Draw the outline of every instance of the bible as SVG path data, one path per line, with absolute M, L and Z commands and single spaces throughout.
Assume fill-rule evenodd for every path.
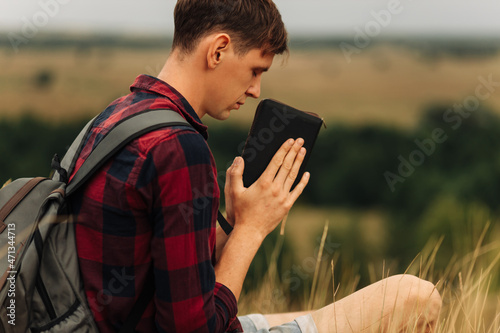
M 299 171 L 297 178 L 293 184 L 292 189 L 296 186 L 302 177 L 305 170 L 306 164 L 310 156 L 321 127 L 324 123 L 323 119 L 314 113 L 299 110 L 275 100 L 269 99 L 264 99 L 258 105 L 242 154 L 245 164 L 243 178 L 244 186 L 248 187 L 256 181 L 264 171 L 272 159 L 275 154 L 285 141 L 291 138 L 295 139 L 304 138 L 304 146 L 307 150 L 306 155 Z

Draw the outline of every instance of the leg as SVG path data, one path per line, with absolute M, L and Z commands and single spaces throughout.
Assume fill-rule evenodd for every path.
M 319 310 L 311 313 L 319 332 L 361 332 L 365 333 L 372 332 L 401 332 L 408 328 L 412 332 L 433 332 L 436 325 L 440 310 L 442 301 L 440 296 L 433 284 L 410 275 L 398 275 L 382 280 Z

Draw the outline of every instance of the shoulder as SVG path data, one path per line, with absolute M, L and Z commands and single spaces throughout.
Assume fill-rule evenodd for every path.
M 204 164 L 212 165 L 213 161 L 213 157 L 207 142 L 202 135 L 192 128 L 187 126 L 172 126 L 153 131 L 146 134 L 135 140 L 130 144 L 129 149 L 133 150 L 140 158 L 163 164 L 168 163 L 171 167 L 180 164 L 176 167 Z
M 133 150 L 137 149 L 136 153 L 139 157 L 135 164 L 137 186 L 142 187 L 155 182 L 162 184 L 161 187 L 170 186 L 177 186 L 176 195 L 190 187 L 201 187 L 210 181 L 212 182 L 216 174 L 216 168 L 215 161 L 207 143 L 203 136 L 199 133 L 192 129 L 184 127 L 169 127 L 146 134 L 134 142 L 129 148 Z

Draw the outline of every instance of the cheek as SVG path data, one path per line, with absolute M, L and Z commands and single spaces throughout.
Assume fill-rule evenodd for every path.
M 235 68 L 235 70 L 231 73 L 230 74 L 231 78 L 230 79 L 232 82 L 234 87 L 239 87 L 240 89 L 243 87 L 249 87 L 254 77 L 253 76 L 253 71 L 249 69 L 239 67 L 241 68 Z
M 252 86 L 254 78 L 253 75 L 244 75 L 246 76 L 242 76 L 238 82 L 236 84 L 236 81 L 234 87 L 237 88 L 240 93 L 240 94 L 244 93 Z
M 239 98 L 243 95 L 244 95 L 250 85 L 250 80 L 249 82 L 247 78 L 238 77 L 234 77 L 227 81 L 229 81 L 226 90 L 230 96 L 226 96 L 233 99 L 235 98 Z
M 251 85 L 253 80 L 253 76 L 250 72 L 250 75 L 246 72 L 238 71 L 236 67 L 234 71 L 227 71 L 224 76 L 220 76 L 217 80 L 216 84 L 212 85 L 211 90 L 210 88 L 212 98 L 216 99 L 226 104 L 234 103 L 244 95 Z

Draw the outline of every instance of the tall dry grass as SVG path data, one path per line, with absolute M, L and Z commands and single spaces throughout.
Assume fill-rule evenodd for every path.
M 387 276 L 403 273 L 412 274 L 434 283 L 443 300 L 443 307 L 435 333 L 489 333 L 500 332 L 500 239 L 495 239 L 496 231 L 488 224 L 478 238 L 473 250 L 461 256 L 453 256 L 445 268 L 436 268 L 434 263 L 444 237 L 431 239 L 404 272 L 391 272 L 389 266 L 384 264 L 381 276 L 376 276 L 373 266 L 370 270 L 372 283 Z M 279 240 L 271 257 L 268 271 L 261 286 L 257 289 L 242 296 L 240 300 L 240 314 L 251 313 L 277 313 L 316 309 L 342 298 L 357 290 L 360 277 L 355 270 L 336 272 L 336 264 L 339 259 L 338 254 L 329 262 L 322 259 L 321 253 L 328 228 L 325 227 L 310 292 L 297 303 L 289 303 L 290 285 L 278 279 L 276 259 L 284 240 Z M 410 323 L 404 332 L 417 332 L 416 325 Z M 464 239 L 472 236 L 464 234 Z M 388 332 L 395 333 L 396 329 Z M 332 277 L 337 276 L 337 281 Z

